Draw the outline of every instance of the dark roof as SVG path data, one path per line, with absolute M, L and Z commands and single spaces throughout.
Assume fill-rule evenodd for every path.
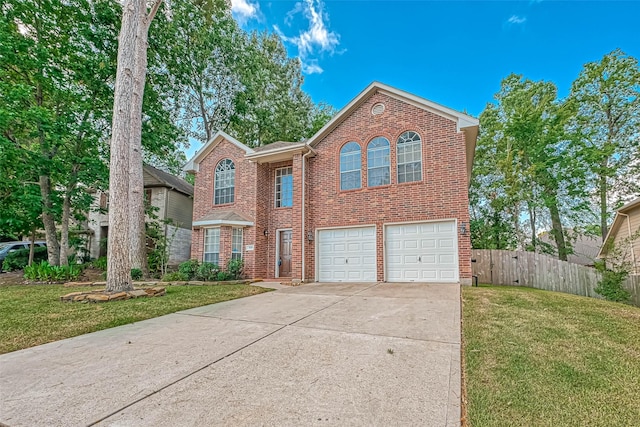
M 157 180 L 162 184 L 167 187 L 174 189 L 186 195 L 190 196 L 194 196 L 194 187 L 188 182 L 181 178 L 168 173 L 149 165 L 144 164 L 143 170 Z

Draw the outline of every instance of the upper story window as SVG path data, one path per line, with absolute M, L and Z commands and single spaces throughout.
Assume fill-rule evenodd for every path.
M 416 132 L 408 131 L 399 136 L 397 143 L 397 167 L 398 183 L 418 181 L 422 181 L 422 160 L 421 137 Z
M 368 187 L 372 187 L 390 184 L 390 145 L 388 140 L 383 137 L 376 137 L 367 145 L 367 183 Z
M 340 189 L 343 190 L 357 189 L 361 188 L 361 149 L 359 144 L 355 142 L 350 142 L 345 144 L 340 151 Z
M 288 167 L 284 168 L 276 169 L 275 188 L 275 207 L 292 207 L 293 186 L 292 167 Z
M 234 202 L 235 174 L 235 166 L 232 160 L 228 159 L 223 159 L 218 164 L 215 170 L 214 185 L 214 205 L 226 204 Z

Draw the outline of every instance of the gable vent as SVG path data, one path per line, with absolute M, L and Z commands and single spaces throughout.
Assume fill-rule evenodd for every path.
M 385 105 L 381 103 L 377 103 L 372 107 L 371 114 L 374 115 L 378 115 L 382 114 L 385 110 Z

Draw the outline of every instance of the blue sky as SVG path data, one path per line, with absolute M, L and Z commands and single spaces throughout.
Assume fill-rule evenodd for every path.
M 232 0 L 232 11 L 237 21 L 247 30 L 265 30 L 280 34 L 291 56 L 301 58 L 305 77 L 304 88 L 316 102 L 324 101 L 340 109 L 372 81 L 379 81 L 475 116 L 479 115 L 498 90 L 502 79 L 513 71 L 531 79 L 553 81 L 558 86 L 560 96 L 567 96 L 572 81 L 577 77 L 584 63 L 599 60 L 605 54 L 617 48 L 640 59 L 640 1 L 458 1 L 366 1 L 318 0 L 286 1 Z

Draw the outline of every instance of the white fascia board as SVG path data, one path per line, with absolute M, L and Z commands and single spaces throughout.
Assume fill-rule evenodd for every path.
M 223 140 L 226 140 L 245 152 L 246 154 L 250 154 L 255 151 L 223 131 L 218 131 L 200 150 L 196 152 L 194 156 L 189 160 L 183 168 L 185 172 L 199 172 L 199 164 L 202 160 L 207 155 Z
M 249 221 L 240 221 L 218 220 L 204 220 L 200 221 L 195 221 L 191 224 L 195 227 L 218 226 L 226 225 L 249 226 L 254 226 L 254 223 Z

